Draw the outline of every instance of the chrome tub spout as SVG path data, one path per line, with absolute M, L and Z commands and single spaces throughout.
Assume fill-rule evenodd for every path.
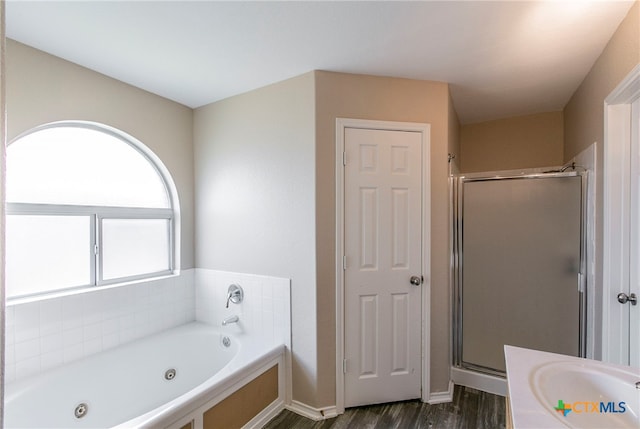
M 239 321 L 239 317 L 236 315 L 231 316 L 226 318 L 222 321 L 222 325 L 225 326 L 228 324 L 234 323 L 238 323 Z

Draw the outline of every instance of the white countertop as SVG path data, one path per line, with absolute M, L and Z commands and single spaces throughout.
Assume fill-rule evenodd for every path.
M 534 428 L 538 429 L 565 428 L 570 427 L 570 419 L 566 419 L 562 414 L 554 410 L 558 403 L 545 403 L 550 401 L 541 400 L 532 389 L 531 385 L 535 371 L 546 365 L 559 363 L 579 367 L 592 366 L 616 369 L 636 374 L 640 382 L 640 369 L 620 365 L 608 364 L 592 360 L 511 346 L 505 346 L 505 355 L 509 396 L 514 429 Z M 558 397 L 557 400 L 580 401 L 593 400 L 588 398 L 566 398 Z M 637 397 L 630 400 L 637 401 Z M 637 410 L 638 404 L 633 407 Z

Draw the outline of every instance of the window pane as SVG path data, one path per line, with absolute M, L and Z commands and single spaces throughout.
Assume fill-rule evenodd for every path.
M 103 280 L 108 280 L 151 273 L 166 271 L 170 270 L 169 259 L 169 220 L 163 219 L 102 219 Z
M 90 273 L 91 262 L 90 241 L 90 216 L 54 216 L 8 215 L 6 219 L 6 280 L 8 297 L 20 296 L 77 286 L 82 286 L 91 284 Z
M 165 208 L 170 207 L 168 196 L 163 180 L 149 160 L 130 144 L 109 133 L 90 128 L 75 126 L 57 126 L 42 129 L 26 135 L 10 145 L 7 150 L 7 202 L 86 205 Z

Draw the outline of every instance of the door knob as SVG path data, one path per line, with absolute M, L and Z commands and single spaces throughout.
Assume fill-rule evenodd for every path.
M 637 298 L 635 294 L 636 293 L 630 293 L 632 294 L 628 295 L 624 293 L 619 293 L 617 296 L 618 303 L 625 304 L 628 302 L 635 306 L 637 303 Z
M 422 281 L 422 278 L 419 276 L 411 276 L 410 281 L 411 284 L 415 286 L 417 286 L 421 285 Z

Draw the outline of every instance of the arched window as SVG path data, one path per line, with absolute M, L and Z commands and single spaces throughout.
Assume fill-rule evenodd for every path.
M 175 252 L 177 200 L 173 183 L 165 167 L 146 146 L 122 132 L 99 124 L 83 122 L 58 122 L 36 128 L 15 139 L 7 148 L 6 190 L 7 210 L 6 243 L 6 280 L 8 297 L 18 297 L 71 288 L 102 285 L 165 275 L 173 272 L 176 262 Z

